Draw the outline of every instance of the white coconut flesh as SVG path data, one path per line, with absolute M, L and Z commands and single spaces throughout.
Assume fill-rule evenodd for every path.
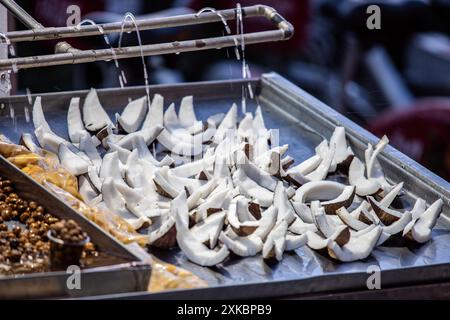
M 288 225 L 286 221 L 282 220 L 276 224 L 272 230 L 268 235 L 263 247 L 262 251 L 262 255 L 264 259 L 276 258 L 276 260 L 281 261 L 283 256 L 283 252 L 285 251 L 286 243 L 286 236 Z
M 163 116 L 164 98 L 163 96 L 159 94 L 155 94 L 151 102 L 149 109 L 142 125 L 143 129 L 147 128 L 151 128 L 157 126 L 163 126 Z
M 261 206 L 265 207 L 269 207 L 273 202 L 273 196 L 274 198 L 273 192 L 269 191 L 268 189 L 264 188 L 259 185 L 254 181 L 248 177 L 242 169 L 237 169 L 233 175 L 233 181 L 235 185 L 239 186 L 240 193 L 249 198 L 260 204 Z
M 331 181 L 312 181 L 304 185 L 297 189 L 295 196 L 293 197 L 293 201 L 304 203 L 310 202 L 312 200 L 327 201 L 339 197 L 347 186 L 343 184 L 337 182 Z
M 321 156 L 322 160 L 318 167 L 313 171 L 305 176 L 305 177 L 311 181 L 320 181 L 325 179 L 329 171 L 333 161 L 335 152 L 336 151 L 336 147 L 334 144 L 329 146 L 330 147 L 326 149 L 325 153 Z
M 178 245 L 190 261 L 201 265 L 210 266 L 220 263 L 232 252 L 243 257 L 261 254 L 265 259 L 273 258 L 281 260 L 285 250 L 294 250 L 306 244 L 316 250 L 329 249 L 330 255 L 342 261 L 352 261 L 368 256 L 375 245 L 380 245 L 390 237 L 401 232 L 409 239 L 421 242 L 428 240 L 442 206 L 437 203 L 426 209 L 425 201 L 419 199 L 412 210 L 403 212 L 391 209 L 390 205 L 401 193 L 403 183 L 392 186 L 387 182 L 378 158 L 388 141 L 385 137 L 374 147 L 367 145 L 364 164 L 357 158 L 347 143 L 345 129 L 341 127 L 336 128 L 329 140 L 323 140 L 316 148 L 313 156 L 294 166 L 295 159 L 287 154 L 289 145 L 277 145 L 277 132 L 266 128 L 261 107 L 257 108 L 255 113 L 246 113 L 239 119 L 237 106 L 233 104 L 227 113 L 210 116 L 205 123 L 196 118 L 193 96 L 183 97 L 177 114 L 174 103 L 164 111 L 164 98 L 156 93 L 149 106 L 146 97 L 130 102 L 117 118 L 118 125 L 126 134 L 119 134 L 101 105 L 95 90 L 90 90 L 80 113 L 79 98 L 72 99 L 67 117 L 69 136 L 75 147 L 52 131 L 43 113 L 40 99 L 36 99 L 33 114 L 36 135 L 42 148 L 57 153 L 61 148 L 60 161 L 74 174 L 79 176 L 79 192 L 88 204 L 106 208 L 122 217 L 136 229 L 147 227 L 149 244 L 162 248 Z M 348 173 L 350 185 L 327 180 L 327 175 L 339 168 L 345 170 L 351 159 Z M 26 135 L 23 140 L 30 150 L 39 150 Z M 377 202 L 375 195 L 384 197 Z M 96 133 L 99 139 L 89 134 Z
M 260 238 L 264 241 L 271 230 L 272 230 L 276 223 L 277 219 L 277 209 L 272 206 L 267 209 L 261 213 L 261 219 L 258 220 L 259 224 L 255 231 L 253 233 L 254 235 L 259 237 Z
M 339 246 L 336 242 L 330 242 L 328 246 L 328 251 L 330 256 L 340 261 L 347 262 L 355 261 L 364 259 L 369 256 L 376 245 L 380 236 L 382 232 L 382 227 L 374 227 L 374 228 L 358 237 L 350 237 L 350 241 L 343 246 Z
M 119 125 L 120 125 L 121 129 L 128 133 L 131 133 L 136 131 L 140 128 L 145 117 L 147 113 L 147 108 L 148 104 L 146 95 L 136 100 L 131 101 L 124 109 L 120 116 L 117 120 Z
M 271 191 L 274 191 L 277 184 L 277 180 L 265 171 L 259 168 L 248 160 L 246 156 L 243 151 L 238 151 L 237 158 L 238 168 L 242 169 L 247 176 L 254 181 L 259 185 Z
M 334 131 L 330 139 L 330 145 L 335 145 L 336 147 L 332 163 L 330 167 L 330 172 L 335 171 L 337 166 L 345 161 L 354 155 L 352 150 L 347 144 L 346 136 L 344 127 L 337 127 Z
M 228 236 L 223 232 L 219 235 L 219 240 L 234 253 L 239 256 L 244 257 L 253 256 L 257 254 L 261 251 L 263 247 L 263 243 L 261 239 L 257 236 L 251 235 L 244 237 L 237 237 L 233 239 Z
M 358 231 L 367 228 L 369 225 L 355 218 L 348 212 L 346 208 L 342 207 L 336 211 L 336 213 L 343 222 L 351 228 Z
M 386 225 L 390 225 L 391 224 L 395 221 L 399 220 L 402 215 L 402 213 L 396 210 L 389 208 L 388 207 L 383 205 L 372 197 L 368 196 L 370 197 L 367 198 L 373 210 L 381 221 L 382 222 Z
M 356 193 L 360 196 L 364 196 L 373 195 L 378 192 L 381 188 L 379 182 L 373 179 L 367 179 L 365 176 L 365 171 L 366 169 L 364 163 L 360 161 L 357 157 L 354 157 L 350 165 L 348 174 L 349 178 L 349 183 L 354 186 L 356 186 Z
M 304 203 L 293 201 L 291 201 L 291 203 L 294 209 L 294 211 L 301 220 L 305 222 L 310 224 L 314 222 L 313 221 L 311 211 L 309 207 Z
M 144 129 L 131 133 L 120 139 L 120 140 L 115 142 L 118 146 L 131 151 L 132 150 L 134 149 L 134 145 L 136 137 L 142 137 L 147 145 L 150 145 L 159 136 L 162 131 L 164 131 L 163 127 L 159 126 L 155 126 L 155 127 L 144 128 Z
M 411 220 L 405 227 L 403 231 L 403 235 L 406 235 L 412 228 L 419 217 L 425 212 L 426 208 L 426 201 L 420 198 L 418 198 L 415 203 L 413 208 L 411 211 Z
M 70 102 L 67 117 L 68 131 L 69 137 L 72 143 L 80 143 L 80 138 L 87 134 L 88 134 L 84 126 L 81 114 L 80 105 L 80 97 L 73 97 Z
M 303 246 L 307 243 L 308 239 L 307 235 L 305 234 L 300 235 L 289 233 L 287 233 L 285 238 L 286 244 L 285 251 L 290 251 L 295 250 Z
M 286 192 L 282 182 L 278 182 L 275 189 L 273 203 L 275 207 L 278 211 L 277 221 L 284 220 L 289 224 L 293 222 L 295 218 L 294 210 L 289 200 Z
M 83 106 L 83 117 L 85 128 L 89 131 L 96 132 L 104 128 L 109 125 L 114 126 L 108 115 L 102 106 L 99 100 L 96 90 L 92 88 L 89 92 L 85 99 Z
M 90 203 L 96 198 L 97 198 L 99 194 L 98 193 L 96 189 L 91 184 L 88 178 L 83 175 L 82 175 L 78 177 L 79 192 L 82 197 L 84 202 L 89 204 Z
M 220 234 L 223 228 L 226 215 L 225 211 L 221 211 L 211 215 L 203 220 L 202 223 L 197 224 L 190 229 L 191 231 L 197 238 L 200 242 L 208 244 L 209 248 L 214 248 L 216 245 Z
M 202 266 L 214 266 L 222 262 L 227 258 L 229 254 L 229 250 L 225 245 L 216 250 L 214 249 L 210 249 L 195 237 L 195 236 L 188 227 L 185 222 L 185 217 L 182 217 L 181 214 L 177 212 L 175 215 L 177 233 L 176 237 L 178 245 L 180 248 L 190 261 L 191 261 Z
M 315 224 L 313 223 L 309 223 L 303 222 L 300 218 L 296 218 L 289 227 L 288 230 L 293 233 L 299 235 L 305 234 L 305 233 L 309 231 L 313 232 L 317 232 L 318 230 Z
M 411 236 L 416 242 L 421 243 L 426 242 L 431 239 L 432 229 L 435 225 L 442 211 L 443 202 L 442 199 L 439 199 L 432 204 L 431 204 L 429 208 L 419 217 L 413 226 L 411 230 Z
M 64 144 L 59 145 L 58 155 L 61 164 L 67 171 L 73 175 L 78 176 L 87 173 L 89 166 L 92 164 L 79 156 L 71 150 Z
M 86 154 L 87 158 L 88 158 L 94 167 L 100 168 L 102 163 L 102 158 L 90 136 L 86 131 L 80 138 L 79 145 L 79 150 Z
M 237 105 L 233 104 L 217 128 L 217 130 L 213 140 L 213 143 L 218 144 L 224 139 L 226 135 L 228 130 L 235 129 L 237 124 Z

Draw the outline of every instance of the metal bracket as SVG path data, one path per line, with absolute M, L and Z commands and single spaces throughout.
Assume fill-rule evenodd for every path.
M 272 8 L 264 5 L 256 5 L 242 8 L 243 18 L 258 17 L 263 17 L 277 26 L 276 30 L 265 31 L 235 35 L 165 43 L 143 45 L 142 47 L 136 46 L 108 49 L 90 50 L 77 50 L 63 44 L 57 47 L 57 54 L 5 59 L 0 60 L 0 71 L 13 69 L 23 69 L 70 64 L 77 64 L 98 61 L 105 61 L 113 59 L 121 59 L 141 56 L 141 51 L 146 56 L 216 49 L 240 45 L 242 40 L 249 45 L 259 43 L 287 40 L 291 38 L 294 31 L 293 26 Z M 32 30 L 7 32 L 6 36 L 13 42 L 35 41 L 99 35 L 120 32 L 122 27 L 122 22 L 74 27 L 33 28 Z M 219 22 L 223 19 L 234 20 L 238 17 L 236 8 L 214 12 L 205 12 L 201 14 L 190 14 L 143 20 L 138 20 L 137 25 L 140 30 L 147 30 Z M 35 20 L 22 10 L 12 11 L 26 21 Z M 134 31 L 135 27 L 133 23 L 127 21 L 124 25 L 124 31 Z M 0 0 L 1 3 L 15 3 L 10 0 Z

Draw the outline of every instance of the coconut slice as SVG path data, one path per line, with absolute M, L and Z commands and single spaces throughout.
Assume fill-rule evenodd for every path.
M 307 233 L 306 231 L 307 242 L 307 246 L 314 250 L 322 250 L 328 247 L 328 246 L 332 241 L 332 239 L 327 239 L 314 232 L 308 231 Z
M 240 221 L 238 211 L 238 204 L 240 200 L 246 201 L 245 197 L 241 196 L 238 196 L 232 199 L 228 208 L 227 215 L 227 220 L 230 225 L 235 233 L 239 236 L 247 236 L 251 234 L 256 230 L 259 225 L 259 221 Z
M 306 203 L 312 200 L 327 201 L 339 197 L 347 186 L 343 184 L 337 182 L 331 181 L 314 181 L 308 183 L 297 189 L 295 196 L 293 198 L 294 201 L 302 203 Z
M 262 250 L 263 246 L 263 242 L 258 236 L 254 235 L 250 235 L 246 237 L 237 237 L 232 239 L 223 232 L 219 235 L 219 240 L 230 250 L 237 255 L 243 257 L 254 256 Z
M 334 144 L 329 146 L 326 150 L 323 155 L 321 155 L 322 160 L 318 167 L 313 171 L 305 176 L 305 177 L 311 181 L 319 181 L 325 179 L 329 171 L 333 161 L 336 147 Z
M 172 183 L 168 181 L 168 172 L 169 168 L 167 167 L 163 167 L 156 171 L 155 172 L 154 183 L 155 183 L 158 193 L 166 197 L 173 198 L 177 197 L 180 192 L 183 191 L 183 188 L 178 186 L 173 185 Z
M 109 144 L 108 142 L 110 152 L 117 152 L 119 157 L 119 159 L 122 164 L 126 164 L 129 157 L 131 153 L 131 151 L 121 147 L 114 143 L 110 142 Z
M 92 140 L 90 135 L 86 132 L 80 138 L 79 146 L 79 150 L 83 152 L 92 163 L 95 167 L 100 168 L 100 167 L 102 163 L 102 159 L 95 145 Z
M 377 158 L 378 156 L 384 149 L 389 143 L 389 139 L 384 135 L 377 144 L 374 151 L 372 145 L 369 144 L 365 152 L 365 156 L 367 171 L 367 178 L 376 180 L 382 188 L 384 193 L 389 191 L 392 187 L 387 181 L 384 175 L 384 173 L 379 162 Z
M 307 243 L 308 239 L 307 235 L 305 234 L 300 235 L 292 234 L 288 232 L 286 235 L 285 242 L 286 240 L 286 245 L 285 250 L 288 251 L 292 251 L 297 249 L 303 246 Z
M 368 199 L 369 203 L 370 203 L 373 210 L 376 214 L 383 224 L 387 225 L 387 226 L 398 220 L 399 220 L 402 215 L 402 213 L 398 211 L 391 209 L 386 206 L 383 205 L 377 201 L 372 197 L 369 196 Z
M 218 183 L 216 179 L 212 179 L 201 187 L 196 190 L 189 196 L 187 201 L 188 205 L 188 209 L 190 210 L 197 207 L 200 213 L 194 216 L 197 222 L 202 220 L 207 217 L 210 213 L 210 208 L 218 209 L 211 206 L 207 205 L 205 200 L 201 205 L 204 204 L 206 205 L 200 209 L 199 203 L 200 199 L 204 199 L 208 198 L 207 202 L 208 201 L 213 202 L 212 196 L 209 198 L 212 192 L 218 187 Z M 206 209 L 206 213 L 204 215 L 202 212 L 203 208 Z M 226 198 L 222 204 L 224 206 L 229 204 L 225 204 Z M 214 205 L 214 203 L 211 204 Z
M 443 202 L 441 198 L 432 204 L 417 220 L 411 230 L 404 236 L 415 241 L 419 243 L 424 243 L 431 239 L 432 229 L 435 225 L 442 211 Z
M 99 177 L 99 173 L 98 168 L 97 168 L 93 166 L 89 166 L 87 174 L 88 177 L 93 186 L 100 192 L 102 188 L 103 181 L 104 180 Z
M 51 132 L 47 132 L 42 128 L 44 127 L 39 127 L 34 132 L 37 139 L 41 147 L 42 148 L 53 153 L 58 153 L 59 145 L 68 143 L 67 141 Z
M 188 143 L 175 138 L 167 129 L 163 129 L 157 137 L 158 142 L 165 148 L 171 152 L 179 155 L 186 156 L 197 156 L 203 152 L 203 146 L 201 143 L 195 144 Z
M 354 199 L 356 187 L 354 186 L 346 186 L 340 195 L 334 199 L 322 202 L 321 204 L 324 208 L 326 213 L 329 214 L 336 214 L 337 209 L 342 207 L 347 208 L 353 203 L 353 199 Z
M 120 147 L 129 150 L 133 150 L 135 141 L 137 137 L 142 137 L 147 145 L 149 145 L 159 136 L 163 129 L 161 126 L 156 126 L 154 127 L 146 128 L 139 131 L 134 132 L 127 135 L 118 141 L 114 142 L 116 144 Z
M 163 115 L 164 97 L 159 94 L 155 94 L 152 101 L 148 111 L 145 119 L 142 125 L 142 129 L 155 127 L 158 126 L 162 127 L 163 125 Z
M 175 104 L 171 103 L 168 108 L 164 113 L 164 127 L 168 129 L 170 131 L 172 131 L 180 127 L 178 116 L 175 109 Z
M 201 224 L 197 224 L 190 229 L 193 234 L 195 235 L 198 240 L 206 245 L 212 250 L 216 245 L 223 227 L 226 214 L 224 211 L 220 211 L 211 215 L 205 219 Z
M 191 177 L 199 174 L 203 172 L 206 176 L 205 168 L 214 163 L 215 158 L 214 154 L 213 156 L 205 156 L 201 159 L 184 164 L 171 169 L 171 172 L 175 175 L 179 177 Z
M 213 140 L 213 143 L 218 144 L 224 139 L 226 135 L 228 130 L 237 128 L 236 127 L 237 119 L 237 105 L 234 103 L 225 116 L 220 124 L 217 128 L 217 130 Z
M 179 122 L 182 127 L 187 128 L 193 126 L 197 121 L 197 119 L 195 113 L 193 103 L 193 96 L 187 96 L 182 99 L 178 115 Z
M 42 153 L 42 149 L 38 146 L 35 143 L 31 134 L 27 133 L 22 133 L 19 143 L 19 144 L 24 146 L 32 152 L 37 154 L 41 154 Z
M 243 151 L 238 151 L 237 158 L 237 166 L 242 169 L 247 176 L 254 181 L 259 185 L 271 191 L 274 191 L 277 184 L 277 180 L 275 179 L 266 172 L 262 170 L 255 165 L 249 161 L 247 157 Z
M 337 210 L 336 209 L 336 213 L 343 222 L 351 228 L 358 231 L 367 228 L 369 225 L 355 218 L 343 207 L 342 207 Z
M 149 162 L 152 166 L 160 167 L 165 166 L 171 166 L 174 162 L 174 161 L 170 156 L 166 156 L 160 161 L 156 160 L 150 152 L 146 143 L 143 136 L 138 135 L 134 137 L 133 142 L 133 148 L 137 150 L 140 161 L 141 160 Z
M 82 197 L 83 201 L 87 204 L 91 203 L 98 197 L 98 193 L 95 189 L 91 184 L 88 178 L 87 178 L 83 175 L 82 175 L 78 177 L 78 182 L 79 192 Z
M 291 201 L 294 211 L 301 220 L 307 223 L 313 223 L 313 221 L 311 211 L 309 207 L 305 204 L 300 202 L 292 201 Z
M 103 129 L 109 125 L 114 126 L 108 115 L 102 106 L 99 100 L 96 90 L 92 88 L 86 97 L 84 102 L 83 109 L 83 118 L 86 129 L 91 132 L 97 132 Z
M 297 174 L 301 176 L 305 176 L 313 171 L 318 167 L 322 160 L 320 156 L 316 154 L 316 155 L 312 156 L 296 166 L 289 169 L 286 173 L 289 175 L 295 175 Z
M 126 208 L 138 217 L 145 217 L 150 218 L 160 216 L 160 211 L 156 203 L 147 198 L 137 191 L 131 188 L 124 184 L 118 183 L 120 184 L 116 184 L 116 188 L 120 193 L 125 201 Z
M 351 237 L 349 242 L 343 246 L 339 246 L 336 242 L 330 242 L 328 246 L 328 251 L 329 255 L 335 259 L 340 261 L 347 262 L 365 259 L 370 255 L 378 240 L 382 232 L 382 228 L 377 226 L 368 232 L 358 237 Z
M 89 133 L 85 129 L 82 118 L 79 104 L 80 104 L 80 97 L 73 97 L 70 102 L 67 117 L 68 132 L 70 139 L 72 143 L 80 143 L 80 138 Z
M 264 259 L 271 259 L 275 258 L 279 261 L 281 261 L 286 247 L 286 236 L 288 225 L 286 221 L 283 220 L 279 221 L 268 235 L 266 240 L 263 246 L 262 254 Z
M 180 194 L 171 201 L 170 206 L 170 213 L 163 216 L 163 221 L 158 229 L 154 230 L 149 233 L 150 244 L 155 247 L 165 249 L 176 247 L 178 231 L 182 224 L 186 229 L 188 225 L 188 216 L 187 201 L 185 192 L 180 192 Z M 177 219 L 181 222 L 176 224 Z
M 175 221 L 171 215 L 165 215 L 161 224 L 159 228 L 149 233 L 149 244 L 154 247 L 163 249 L 167 249 L 174 248 L 177 243 L 177 229 L 175 223 Z
M 60 160 L 61 165 L 68 171 L 73 175 L 78 176 L 87 173 L 88 169 L 91 164 L 87 161 L 72 151 L 64 144 L 60 144 L 58 152 L 58 156 Z
M 142 98 L 129 102 L 118 119 L 117 119 L 120 129 L 128 133 L 136 132 L 140 127 L 147 113 L 147 105 L 148 105 L 146 96 L 142 97 Z
M 288 145 L 286 144 L 284 145 L 275 147 L 271 149 L 261 153 L 258 155 L 254 157 L 254 163 L 260 167 L 262 169 L 267 172 L 269 172 L 271 168 L 275 166 L 272 162 L 276 159 L 281 159 L 281 158 L 288 150 Z M 275 154 L 276 156 L 273 155 Z
M 356 157 L 354 157 L 350 165 L 349 170 L 349 184 L 356 186 L 356 194 L 360 196 L 364 196 L 373 195 L 379 192 L 381 188 L 380 184 L 376 180 L 372 179 L 367 179 L 364 175 L 365 167 L 363 163 Z
M 106 154 L 103 159 L 99 175 L 100 179 L 105 179 L 109 177 L 110 177 L 116 180 L 122 180 L 124 173 L 121 168 L 119 157 L 117 152 L 112 152 Z
M 224 261 L 229 255 L 229 251 L 226 246 L 222 246 L 219 250 L 214 250 L 210 249 L 195 237 L 194 233 L 189 230 L 185 220 L 188 217 L 184 217 L 179 213 L 175 214 L 176 228 L 176 237 L 178 245 L 180 248 L 190 261 L 191 261 L 202 266 L 214 266 Z
M 426 209 L 426 201 L 420 198 L 418 198 L 415 203 L 413 208 L 411 211 L 411 220 L 405 227 L 403 231 L 403 235 L 406 235 L 412 228 L 416 222 Z
M 284 187 L 282 182 L 278 182 L 275 189 L 274 196 L 273 205 L 278 211 L 277 221 L 285 220 L 289 225 L 294 221 L 295 217 L 293 208 L 288 198 Z
M 309 231 L 313 232 L 317 232 L 318 230 L 315 224 L 313 223 L 309 223 L 303 222 L 300 218 L 296 218 L 293 222 L 289 227 L 288 230 L 293 233 L 299 235 L 305 234 Z
M 330 169 L 330 173 L 331 172 L 335 171 L 339 166 L 339 170 L 344 171 L 342 172 L 347 172 L 351 162 L 354 156 L 352 149 L 347 145 L 346 136 L 344 127 L 336 127 L 330 139 L 330 145 L 335 145 L 336 148 Z
M 261 219 L 258 220 L 259 224 L 253 234 L 258 237 L 262 240 L 264 241 L 271 230 L 272 230 L 276 223 L 277 215 L 277 209 L 272 206 L 267 209 L 261 213 Z
M 35 100 L 32 113 L 33 122 L 35 129 L 40 128 L 42 128 L 44 132 L 47 132 L 54 133 L 51 129 L 46 119 L 45 118 L 42 107 L 41 97 L 39 95 Z
M 393 223 L 391 225 L 382 227 L 383 229 L 382 233 L 377 243 L 377 247 L 381 245 L 389 239 L 390 237 L 403 231 L 406 226 L 411 222 L 412 214 L 408 211 L 403 214 L 401 218 Z
M 269 191 L 270 190 L 264 188 L 259 185 L 254 181 L 248 177 L 242 169 L 239 169 L 234 172 L 233 177 L 233 183 L 239 187 L 240 193 L 256 202 L 264 207 L 268 207 L 272 205 L 274 196 L 273 192 Z
M 111 177 L 107 177 L 103 182 L 101 191 L 103 200 L 107 207 L 110 211 L 119 215 L 135 226 L 135 229 L 139 229 L 143 227 L 146 227 L 152 223 L 148 218 L 137 217 L 126 208 L 126 203 L 117 189 L 115 181 Z

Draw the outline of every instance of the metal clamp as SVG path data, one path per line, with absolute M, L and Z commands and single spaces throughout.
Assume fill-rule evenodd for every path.
M 243 18 L 258 17 L 264 17 L 277 26 L 276 30 L 247 33 L 240 35 L 232 35 L 183 41 L 177 41 L 166 43 L 143 45 L 142 47 L 136 46 L 109 49 L 89 50 L 76 50 L 69 46 L 60 45 L 57 54 L 6 59 L 0 60 L 0 71 L 15 69 L 25 69 L 70 64 L 77 64 L 98 61 L 105 61 L 113 59 L 140 57 L 142 52 L 146 56 L 216 49 L 240 45 L 242 40 L 249 45 L 259 43 L 279 41 L 290 39 L 293 35 L 294 29 L 292 25 L 272 8 L 264 5 L 255 5 L 241 8 Z M 23 31 L 14 31 L 5 34 L 13 42 L 20 42 L 90 36 L 120 32 L 122 27 L 122 22 L 94 25 L 74 27 L 67 27 L 35 28 L 31 22 L 35 20 L 25 12 L 16 9 L 13 13 L 20 13 L 19 19 L 28 21 L 27 25 L 34 29 Z M 205 12 L 201 14 L 190 14 L 143 20 L 138 20 L 137 25 L 140 30 L 147 30 L 219 22 L 223 19 L 227 20 L 236 20 L 238 13 L 236 8 L 214 12 Z M 125 22 L 123 31 L 135 31 L 135 25 L 130 22 Z M 15 1 L 0 0 L 1 3 L 10 3 Z

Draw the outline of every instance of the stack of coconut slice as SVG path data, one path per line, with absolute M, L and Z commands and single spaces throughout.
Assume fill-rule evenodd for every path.
M 395 236 L 422 243 L 430 239 L 432 230 L 441 212 L 443 203 L 441 199 L 428 206 L 420 197 L 411 210 L 397 210 L 390 206 L 402 192 L 403 182 L 393 186 L 386 180 L 378 157 L 389 140 L 384 136 L 376 146 L 368 145 L 362 160 L 355 156 L 347 142 L 344 128 L 337 127 L 329 140 L 323 140 L 316 148 L 313 156 L 294 166 L 294 159 L 287 155 L 289 145 L 275 145 L 276 132 L 266 128 L 261 110 L 257 108 L 255 113 L 246 113 L 239 121 L 237 108 L 234 104 L 226 114 L 216 114 L 203 121 L 197 119 L 194 109 L 192 96 L 184 97 L 177 113 L 173 103 L 164 112 L 164 98 L 157 93 L 149 105 L 145 97 L 130 102 L 113 123 L 100 103 L 96 91 L 92 88 L 81 107 L 79 98 L 73 98 L 68 109 L 68 134 L 70 141 L 56 135 L 46 121 L 39 96 L 35 101 L 33 115 L 36 136 L 41 147 L 58 154 L 61 164 L 79 179 L 79 191 L 88 205 L 104 207 L 127 220 L 135 229 L 148 234 L 149 245 L 160 248 L 179 247 L 191 261 L 203 266 L 211 266 L 221 263 L 232 253 L 244 257 L 261 254 L 263 258 L 281 260 L 284 252 L 307 246 L 340 261 L 352 261 L 367 258 L 374 248 Z M 30 135 L 24 135 L 22 141 L 31 149 L 35 148 Z M 337 182 L 332 179 L 338 173 L 348 184 Z

